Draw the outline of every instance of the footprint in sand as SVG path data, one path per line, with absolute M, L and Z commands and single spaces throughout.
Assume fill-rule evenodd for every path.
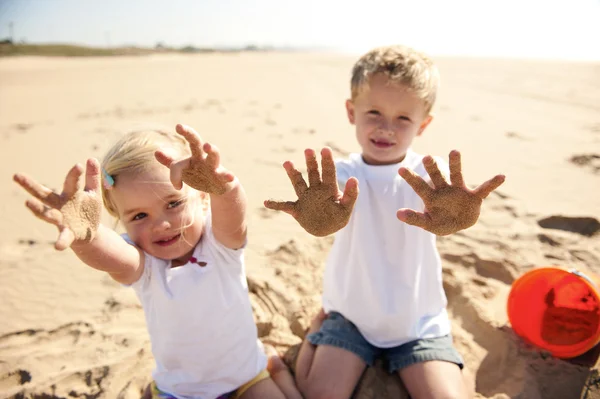
M 13 125 L 15 129 L 21 133 L 25 133 L 33 127 L 33 124 L 29 123 L 20 123 Z
M 522 135 L 522 134 L 512 131 L 510 131 L 505 133 L 506 137 L 520 140 L 525 141 L 531 141 L 531 139 Z
M 312 128 L 297 127 L 292 129 L 292 133 L 295 134 L 308 134 L 312 135 L 316 133 L 316 129 Z
M 593 173 L 600 174 L 600 155 L 596 154 L 577 154 L 579 155 L 574 155 L 568 160 L 572 163 L 578 166 L 587 168 L 593 172 Z
M 571 217 L 559 215 L 554 215 L 538 220 L 538 225 L 543 228 L 561 230 L 571 232 L 590 237 L 600 231 L 600 223 L 596 218 L 590 217 Z

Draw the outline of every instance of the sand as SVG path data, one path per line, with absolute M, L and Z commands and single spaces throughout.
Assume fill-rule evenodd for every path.
M 344 102 L 349 93 L 348 80 L 353 57 L 329 54 L 247 53 L 75 59 L 26 57 L 0 59 L 0 184 L 2 228 L 0 234 L 0 398 L 138 398 L 149 379 L 153 363 L 142 311 L 133 291 L 114 282 L 106 275 L 84 265 L 69 251 L 55 251 L 56 229 L 36 219 L 23 204 L 28 195 L 11 180 L 14 172 L 23 172 L 58 190 L 68 169 L 90 156 L 100 157 L 125 129 L 151 124 L 173 129 L 176 123 L 187 123 L 221 151 L 223 164 L 241 180 L 248 194 L 249 238 L 247 265 L 251 297 L 261 338 L 290 358 L 320 304 L 323 264 L 333 239 L 310 237 L 289 214 L 264 209 L 263 200 L 296 200 L 282 162 L 290 160 L 305 173 L 304 149 L 330 146 L 337 157 L 359 150 L 345 115 Z M 433 122 L 413 146 L 416 151 L 446 157 L 454 149 L 461 151 L 464 179 L 471 188 L 498 174 L 506 174 L 506 182 L 483 202 L 479 223 L 467 230 L 438 239 L 455 341 L 474 377 L 479 398 L 600 398 L 600 377 L 595 367 L 596 351 L 573 361 L 558 360 L 526 344 L 514 334 L 507 320 L 506 301 L 512 281 L 532 267 L 554 265 L 577 268 L 600 275 L 600 111 L 600 64 L 596 64 L 438 58 L 443 83 Z M 396 380 L 376 368 L 367 371 L 356 396 L 360 398 L 398 397 L 402 389 Z M 102 221 L 113 226 L 105 211 Z

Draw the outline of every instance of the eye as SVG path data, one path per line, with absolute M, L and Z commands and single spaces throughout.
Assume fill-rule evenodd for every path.
M 376 110 L 370 110 L 366 113 L 369 115 L 377 116 L 380 115 L 380 112 Z
M 147 215 L 148 214 L 142 212 L 137 214 L 131 219 L 134 221 L 140 220 L 146 217 Z
M 405 116 L 401 116 L 397 118 L 400 120 L 406 121 L 410 122 L 412 120 L 409 117 Z
M 185 199 L 183 198 L 176 201 L 171 201 L 166 208 L 171 209 L 175 208 L 181 205 L 185 202 Z

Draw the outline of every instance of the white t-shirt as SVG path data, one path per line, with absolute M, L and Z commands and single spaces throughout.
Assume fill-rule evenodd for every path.
M 152 375 L 160 389 L 182 399 L 211 399 L 236 389 L 253 378 L 266 367 L 267 359 L 258 337 L 248 293 L 242 249 L 234 250 L 224 247 L 214 237 L 208 216 L 202 238 L 194 251 L 193 256 L 200 262 L 207 262 L 204 268 L 192 262 L 172 269 L 170 261 L 156 258 L 146 253 L 144 271 L 140 279 L 132 285 L 143 307 L 156 365 Z
M 423 156 L 409 150 L 404 160 L 398 164 L 378 166 L 367 165 L 360 154 L 351 154 L 348 160 L 336 160 L 338 182 L 342 187 L 351 175 L 359 180 L 359 195 L 348 225 L 336 233 L 335 240 L 327 261 L 324 280 L 323 305 L 326 312 L 337 311 L 356 325 L 366 340 L 377 347 L 386 348 L 398 346 L 417 339 L 443 336 L 450 333 L 450 323 L 446 310 L 447 300 L 443 289 L 441 262 L 436 246 L 436 236 L 420 228 L 409 225 L 397 219 L 396 213 L 399 208 L 410 208 L 420 212 L 425 208 L 422 200 L 397 172 L 402 165 L 430 181 L 422 163 Z M 435 158 L 442 172 L 448 176 L 447 165 L 443 160 Z

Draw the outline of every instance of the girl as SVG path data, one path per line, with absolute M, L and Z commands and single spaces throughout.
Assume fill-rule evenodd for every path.
M 84 168 L 78 164 L 68 172 L 62 194 L 57 194 L 26 175 L 16 174 L 14 180 L 36 198 L 27 199 L 26 206 L 38 217 L 58 227 L 60 234 L 54 246 L 60 251 L 70 247 L 81 260 L 91 267 L 106 272 L 115 280 L 134 289 L 143 307 L 156 365 L 153 373 L 152 398 L 273 398 L 300 397 L 289 374 L 278 377 L 281 388 L 271 379 L 267 370 L 267 358 L 258 338 L 247 290 L 243 253 L 247 234 L 245 192 L 237 179 L 221 165 L 219 151 L 208 143 L 202 143 L 198 134 L 188 126 L 176 125 L 177 134 L 155 130 L 133 132 L 124 136 L 110 150 L 100 166 L 94 158 L 87 161 L 85 189 L 81 190 L 78 183 Z M 122 237 L 100 223 L 102 200 L 107 211 L 123 223 L 126 233 Z M 274 359 L 277 368 L 281 371 L 281 360 Z

